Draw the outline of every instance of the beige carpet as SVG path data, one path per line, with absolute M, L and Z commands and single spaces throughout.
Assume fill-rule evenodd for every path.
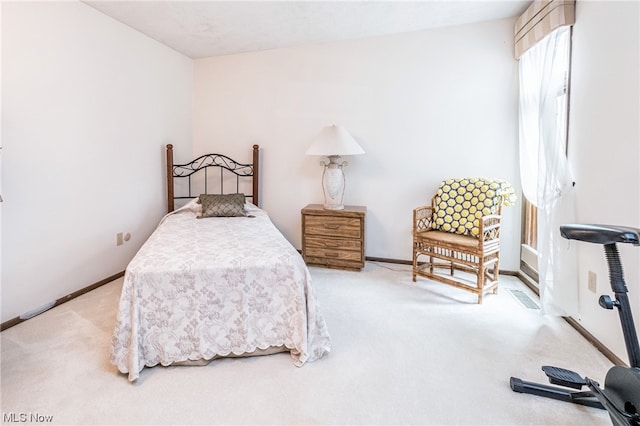
M 541 317 L 539 311 L 525 308 L 508 289 L 520 290 L 534 297 L 515 277 L 503 277 L 499 295 L 486 295 L 483 305 L 476 305 L 474 295 L 423 279 L 414 284 L 407 266 L 368 262 L 362 272 L 349 272 L 311 267 L 315 288 L 332 336 L 333 348 L 330 356 L 297 369 L 287 353 L 251 358 L 217 360 L 204 367 L 158 367 L 145 370 L 133 385 L 108 362 L 109 346 L 122 278 L 1 333 L 1 409 L 4 423 L 33 416 L 52 416 L 53 424 L 373 424 L 606 425 L 611 423 L 604 411 L 511 392 L 509 376 L 545 382 L 539 365 L 548 364 L 573 369 L 602 382 L 611 363 L 560 318 Z

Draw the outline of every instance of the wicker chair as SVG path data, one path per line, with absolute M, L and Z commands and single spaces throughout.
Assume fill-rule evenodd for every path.
M 510 184 L 503 180 L 480 178 L 463 178 L 441 181 L 437 194 L 433 197 L 431 206 L 422 206 L 413 210 L 413 282 L 420 276 L 454 286 L 477 294 L 477 303 L 482 303 L 483 295 L 491 290 L 495 295 L 498 289 L 501 209 L 503 205 L 512 205 L 516 197 Z M 447 269 L 444 273 L 435 270 L 439 268 Z

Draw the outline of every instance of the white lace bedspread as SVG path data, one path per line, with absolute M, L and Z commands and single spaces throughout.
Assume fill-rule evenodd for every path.
M 167 215 L 127 267 L 111 347 L 111 362 L 133 382 L 144 367 L 213 358 L 219 356 L 238 355 L 282 345 L 288 348 L 296 366 L 318 359 L 330 351 L 330 337 L 312 287 L 310 274 L 300 255 L 274 226 L 266 212 L 253 206 L 247 212 L 254 217 L 208 218 L 195 219 L 197 204 L 192 201 L 182 209 Z

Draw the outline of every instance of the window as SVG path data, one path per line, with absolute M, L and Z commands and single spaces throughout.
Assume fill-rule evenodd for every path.
M 567 27 L 556 45 L 558 49 L 554 50 L 552 60 L 546 62 L 553 64 L 553 68 L 549 69 L 544 68 L 536 74 L 527 69 L 527 63 L 521 64 L 521 84 L 521 122 L 525 123 L 523 128 L 521 123 L 521 138 L 525 137 L 527 141 L 525 148 L 526 152 L 521 152 L 521 167 L 527 168 L 528 183 L 523 182 L 523 224 L 521 244 L 521 271 L 537 282 L 539 278 L 538 261 L 538 220 L 537 197 L 541 197 L 543 183 L 547 180 L 543 175 L 549 166 L 541 162 L 550 156 L 543 151 L 546 147 L 540 144 L 540 139 L 546 136 L 561 142 L 565 155 L 567 148 L 571 36 L 572 27 Z M 522 108 L 522 102 L 529 103 L 530 107 Z M 542 112 L 538 105 L 546 107 Z M 548 134 L 547 129 L 554 133 Z M 546 95 L 552 99 L 545 99 Z

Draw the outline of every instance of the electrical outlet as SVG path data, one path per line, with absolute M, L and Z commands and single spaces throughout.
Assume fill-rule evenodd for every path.
M 591 292 L 596 293 L 597 291 L 597 284 L 596 286 L 597 280 L 597 275 L 596 273 L 592 271 L 588 271 L 588 288 Z
M 132 235 L 128 232 L 124 234 L 124 241 L 127 242 L 130 240 L 131 236 Z
M 116 238 L 117 242 L 117 246 L 119 246 L 123 244 L 124 242 L 123 237 L 123 233 L 121 232 L 119 233 L 117 233 Z

